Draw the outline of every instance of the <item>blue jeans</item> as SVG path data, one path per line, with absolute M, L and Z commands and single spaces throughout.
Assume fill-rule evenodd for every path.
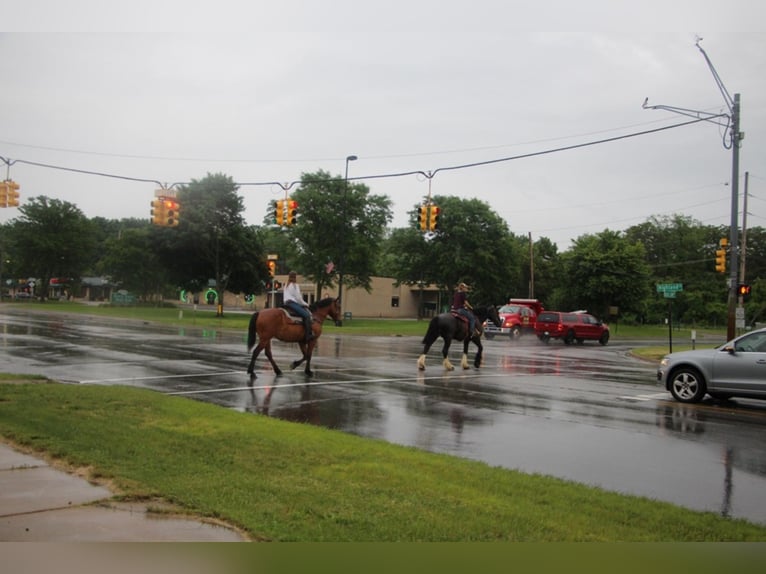
M 475 329 L 475 317 L 473 313 L 467 309 L 461 308 L 462 309 L 457 309 L 457 313 L 467 318 L 469 327 L 468 338 L 472 337 Z
M 311 315 L 308 309 L 302 305 L 299 304 L 293 301 L 285 302 L 285 306 L 289 308 L 290 310 L 304 319 L 310 319 Z
M 287 301 L 284 305 L 302 318 L 305 330 L 305 337 L 307 341 L 313 337 L 312 322 L 311 314 L 308 308 L 293 301 Z

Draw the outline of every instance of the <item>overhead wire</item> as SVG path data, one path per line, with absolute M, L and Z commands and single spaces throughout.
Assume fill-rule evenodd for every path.
M 631 133 L 532 152 L 510 156 L 450 166 L 443 166 L 431 171 L 415 170 L 353 177 L 355 181 L 395 178 L 417 175 L 422 176 L 430 180 L 439 173 L 450 171 L 463 170 L 556 153 L 609 143 L 687 126 L 711 119 L 709 118 L 697 118 L 688 121 Z M 190 182 L 174 182 L 169 186 L 156 179 L 121 175 L 62 166 L 22 159 L 13 159 L 0 156 L 0 160 L 9 166 L 15 163 L 88 175 L 155 184 L 162 188 L 186 185 Z M 304 180 L 294 180 L 289 182 L 268 181 L 258 182 L 235 182 L 237 186 L 279 186 L 286 190 L 290 189 L 297 184 L 304 183 Z M 713 117 L 721 117 L 726 115 L 721 114 Z M 342 181 L 342 179 L 333 179 L 332 181 Z

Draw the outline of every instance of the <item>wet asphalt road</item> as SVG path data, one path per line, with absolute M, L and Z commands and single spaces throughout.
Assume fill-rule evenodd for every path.
M 459 365 L 459 349 L 453 346 L 450 357 L 457 370 L 445 373 L 441 364 L 441 340 L 430 350 L 426 372 L 416 370 L 420 338 L 362 337 L 323 334 L 312 362 L 315 376 L 307 380 L 302 370 L 289 371 L 289 363 L 299 355 L 297 346 L 275 342 L 274 355 L 285 374 L 275 377 L 263 355 L 257 360 L 255 380 L 244 372 L 249 359 L 244 335 L 196 328 L 192 320 L 183 328 L 158 328 L 143 323 L 0 310 L 0 358 L 5 372 L 41 374 L 70 383 L 132 385 L 206 401 L 232 409 L 333 428 L 358 435 L 477 460 L 496 466 L 553 476 L 766 524 L 766 402 L 744 401 L 722 404 L 680 405 L 655 383 L 655 365 L 628 357 L 629 344 L 566 346 L 554 341 L 547 347 L 530 338 L 516 345 L 503 338 L 486 341 L 483 368 L 462 370 Z

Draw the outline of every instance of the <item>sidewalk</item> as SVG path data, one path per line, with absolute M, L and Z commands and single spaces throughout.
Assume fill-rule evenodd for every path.
M 0 442 L 0 542 L 188 542 L 231 542 L 246 541 L 245 537 L 232 529 L 184 517 L 148 512 L 146 503 L 117 502 L 107 488 L 93 485 L 84 479 L 53 468 L 44 460 L 19 452 Z

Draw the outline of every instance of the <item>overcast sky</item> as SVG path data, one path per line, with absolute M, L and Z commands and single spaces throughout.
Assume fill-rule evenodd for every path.
M 20 183 L 21 200 L 42 195 L 75 203 L 87 216 L 148 218 L 156 184 L 31 165 L 38 164 L 172 184 L 223 172 L 239 183 L 292 182 L 320 168 L 342 178 L 348 154 L 360 158 L 349 164 L 349 178 L 363 178 L 373 193 L 391 197 L 395 227 L 407 226 L 408 214 L 430 191 L 424 176 L 377 177 L 413 171 L 431 172 L 430 193 L 486 200 L 515 233 L 550 238 L 563 251 L 581 234 L 623 229 L 664 213 L 686 214 L 705 224 L 726 225 L 730 222 L 732 151 L 724 147 L 724 129 L 711 121 L 615 140 L 692 120 L 675 112 L 642 109 L 643 102 L 717 114 L 729 112 L 712 72 L 695 42 L 697 36 L 729 94 L 741 93 L 741 129 L 746 133 L 740 153 L 740 195 L 744 193 L 744 173 L 749 172 L 748 226 L 766 226 L 766 3 L 750 1 L 588 1 L 566 2 L 365 0 L 173 2 L 169 1 L 0 0 L 0 156 L 15 163 L 0 173 Z M 270 200 L 285 196 L 280 186 L 241 185 L 248 223 L 261 225 Z M 607 139 L 615 141 L 552 153 L 545 152 Z M 0 209 L 0 223 L 19 215 L 18 209 Z

